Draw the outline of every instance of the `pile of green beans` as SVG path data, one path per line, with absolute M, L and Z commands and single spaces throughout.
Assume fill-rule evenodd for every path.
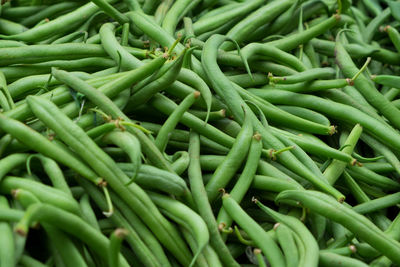
M 400 95 L 400 2 L 392 0 L 136 0 L 5 0 L 0 3 L 0 267 L 27 266 L 83 267 L 106 266 L 114 267 L 133 266 L 163 267 L 188 266 L 211 267 L 268 266 L 272 267 L 361 266 L 383 267 L 400 266 Z

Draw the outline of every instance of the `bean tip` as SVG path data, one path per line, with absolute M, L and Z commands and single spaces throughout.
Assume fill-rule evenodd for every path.
M 28 233 L 27 229 L 25 228 L 27 227 L 17 226 L 15 229 L 15 231 L 19 236 L 26 237 Z
M 328 132 L 330 136 L 331 136 L 336 133 L 337 133 L 337 126 L 331 125 L 329 128 L 329 132 Z
M 261 254 L 262 253 L 260 249 L 259 248 L 255 248 L 253 251 L 253 253 L 257 255 L 257 254 Z

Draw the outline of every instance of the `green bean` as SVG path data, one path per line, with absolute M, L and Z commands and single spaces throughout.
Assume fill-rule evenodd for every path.
M 383 267 L 388 266 L 388 267 L 392 265 L 392 261 L 388 258 L 384 256 L 382 256 L 376 259 L 371 262 L 370 262 L 369 266 L 374 267 Z
M 214 173 L 210 181 L 206 184 L 205 188 L 207 192 L 210 202 L 212 202 L 215 200 L 219 193 L 220 188 L 224 188 L 229 182 L 240 166 L 244 160 L 247 154 L 250 147 L 251 142 L 253 133 L 250 116 L 246 114 L 245 117 L 241 132 L 238 135 L 231 149 L 226 157 L 222 163 L 218 167 Z
M 204 16 L 203 16 L 197 21 L 193 25 L 193 30 L 195 35 L 197 36 L 203 33 L 214 29 L 218 27 L 223 25 L 231 20 L 231 19 L 244 16 L 251 11 L 258 7 L 266 1 L 260 0 L 254 0 L 252 1 L 248 1 L 241 4 L 235 4 L 235 6 L 227 7 L 226 11 L 221 8 L 220 13 L 213 15 L 209 12 Z M 214 10 L 217 11 L 217 9 Z
M 218 121 L 226 117 L 226 111 L 227 110 L 223 109 L 216 111 L 210 111 L 209 113 L 206 111 L 197 110 L 193 109 L 188 109 L 190 110 L 186 111 L 200 119 L 205 121 L 206 119 L 211 122 Z
M 10 194 L 13 189 L 24 189 L 30 192 L 36 196 L 39 200 L 45 203 L 51 203 L 51 204 L 67 211 L 75 214 L 80 215 L 80 210 L 79 205 L 72 197 L 72 196 L 65 193 L 60 190 L 54 188 L 41 183 L 26 179 L 17 177 L 10 176 L 6 176 L 0 185 L 0 189 L 2 193 Z
M 398 95 L 400 93 L 400 89 L 396 88 L 392 88 L 384 94 L 385 98 L 389 100 L 389 101 L 393 101 L 393 99 L 395 99 Z
M 115 20 L 121 25 L 123 25 L 126 23 L 128 23 L 128 19 L 125 15 L 121 13 L 109 3 L 107 3 L 112 1 L 100 0 L 93 0 L 92 2 L 95 4 L 103 11 L 109 16 Z
M 344 162 L 336 160 L 333 160 L 325 170 L 323 174 L 325 176 L 327 180 L 330 184 L 334 184 L 336 181 L 340 176 L 346 167 L 347 164 Z M 362 127 L 358 124 L 356 125 L 355 125 L 343 146 L 345 146 L 342 151 L 347 154 L 351 155 L 361 135 L 362 131 Z
M 112 122 L 107 122 L 100 125 L 91 129 L 86 132 L 89 137 L 93 139 L 95 139 L 108 133 L 109 132 L 113 131 L 114 129 L 118 128 L 118 125 L 115 125 L 120 121 L 110 121 Z
M 178 22 L 189 12 L 193 9 L 199 4 L 200 0 L 191 1 L 189 0 L 179 0 L 181 1 L 176 1 L 168 11 L 166 14 L 162 23 L 162 26 L 169 34 L 174 35 Z
M 143 164 L 141 167 L 137 176 L 134 180 L 134 182 L 142 186 L 157 189 L 164 192 L 178 196 L 188 193 L 188 189 L 184 180 L 180 177 L 175 174 L 156 168 L 150 165 Z M 118 163 L 118 165 L 125 173 L 130 174 L 133 172 L 131 164 L 123 163 Z
M 226 2 L 221 2 L 221 5 L 216 7 L 214 7 L 206 12 L 207 11 L 202 11 L 199 15 L 199 20 L 208 19 L 209 19 L 217 15 L 225 13 L 230 10 L 240 5 L 241 4 L 236 2 L 234 3 L 227 3 L 230 1 L 224 1 Z
M 385 124 L 390 127 L 386 120 L 383 119 L 372 106 L 371 107 L 362 96 L 356 89 L 351 86 L 345 86 L 342 91 L 335 89 L 330 89 L 322 92 L 322 96 L 326 96 L 331 100 L 344 104 L 348 106 L 352 106 L 367 114 L 380 122 Z
M 25 254 L 23 256 L 22 254 L 20 261 L 18 262 L 24 266 L 28 267 L 46 267 L 46 265 L 35 259 Z
M 93 227 L 98 230 L 100 230 L 100 228 L 95 214 L 92 208 L 90 203 L 90 199 L 88 194 L 84 193 L 80 199 L 79 201 L 80 207 L 82 211 L 82 218 Z
M 384 31 L 388 33 L 388 35 L 392 42 L 398 52 L 400 52 L 400 33 L 394 28 L 389 25 L 384 28 Z
M 226 147 L 231 147 L 234 142 L 234 138 L 230 137 L 226 134 L 209 124 L 204 124 L 204 122 L 195 116 L 187 112 L 181 117 L 181 123 L 193 129 L 200 134 L 208 138 L 213 141 L 217 142 L 217 143 Z M 158 110 L 165 114 L 170 115 L 176 109 L 178 105 L 176 105 L 173 101 L 162 95 L 158 94 L 153 97 L 150 101 L 150 104 Z
M 400 162 L 395 154 L 386 146 L 382 144 L 374 138 L 369 135 L 365 134 L 364 133 L 361 137 L 362 140 L 372 148 L 380 154 L 382 154 L 386 160 L 390 163 L 397 172 L 400 173 Z
M 255 249 L 254 248 L 253 253 L 255 256 L 257 260 L 258 264 L 258 266 L 262 267 L 266 267 L 267 266 L 264 260 L 264 258 L 262 254 L 262 251 L 259 249 Z
M 4 34 L 9 35 L 19 34 L 29 29 L 24 26 L 24 25 L 11 21 L 6 19 L 0 18 L 0 33 Z
M 329 252 L 319 252 L 319 258 L 320 266 L 331 266 L 340 264 L 342 266 L 346 266 L 350 267 L 351 266 L 360 267 L 364 267 L 368 266 L 368 265 L 359 260 Z
M 366 43 L 372 42 L 371 41 L 372 39 L 377 30 L 387 18 L 389 18 L 391 14 L 391 12 L 390 8 L 387 8 L 381 12 L 372 19 L 367 26 L 365 32 L 365 36 L 364 38 Z
M 28 30 L 19 34 L 11 35 L 0 35 L 1 38 L 6 39 L 11 39 L 29 42 L 40 41 L 44 40 L 50 36 L 55 33 L 65 32 L 70 29 L 75 27 L 86 20 L 88 16 L 98 11 L 100 9 L 93 3 L 90 2 L 73 11 L 69 13 L 64 16 L 59 17 L 47 23 L 38 26 Z M 113 3 L 113 0 L 111 0 L 108 2 Z
M 114 35 L 114 31 L 115 27 L 112 23 L 106 23 L 101 26 L 99 33 L 100 33 L 101 42 L 102 46 L 109 56 L 116 62 L 120 65 L 122 69 L 129 70 L 135 69 L 141 65 L 141 62 L 136 57 L 131 55 L 119 44 Z
M 168 136 L 171 131 L 175 128 L 179 121 L 182 116 L 195 101 L 198 97 L 200 93 L 196 92 L 193 94 L 188 95 L 168 118 L 160 129 L 155 140 L 155 142 L 156 146 L 161 150 L 159 151 L 164 151 L 168 141 Z
M 300 72 L 307 70 L 306 66 L 299 60 L 294 56 L 275 47 L 267 44 L 262 44 L 252 43 L 245 46 L 241 51 L 243 57 L 249 59 L 254 55 L 261 56 L 265 56 L 273 59 L 279 62 L 287 65 L 291 67 Z
M 384 162 L 367 162 L 362 164 L 364 165 L 363 166 L 367 168 L 376 173 L 387 173 L 395 171 L 395 169 L 391 164 Z
M 302 189 L 302 186 L 290 180 L 285 179 L 282 177 L 272 177 L 264 175 L 255 175 L 251 186 L 252 188 L 262 190 L 264 191 L 281 192 L 285 190 L 296 189 Z
M 161 1 L 159 0 L 145 0 L 142 9 L 143 7 L 143 12 L 147 14 L 152 14 L 156 8 L 157 6 Z
M 222 263 L 226 266 L 239 266 L 230 253 L 220 235 L 217 223 L 210 205 L 203 181 L 200 163 L 200 144 L 199 135 L 192 131 L 190 135 L 189 150 L 190 161 L 188 171 L 189 180 L 193 199 L 201 216 L 207 225 L 210 236 L 210 242 L 218 255 Z
M 167 1 L 162 1 L 155 11 L 154 14 L 154 21 L 159 25 L 161 25 L 164 18 L 166 14 L 173 4 L 174 1 L 170 0 L 165 0 Z M 155 45 L 151 43 L 151 41 L 150 40 L 150 46 L 154 46 Z
M 42 155 L 38 154 L 39 155 L 33 155 L 38 158 L 39 158 L 46 173 L 50 179 L 51 182 L 54 187 L 54 188 L 58 189 L 71 196 L 72 196 L 72 194 L 66 181 L 61 169 L 60 168 L 56 162 L 50 158 L 46 157 Z
M 177 201 L 172 199 L 165 196 L 154 193 L 149 193 L 149 195 L 156 205 L 167 211 L 181 220 L 188 225 L 189 229 L 195 237 L 197 244 L 197 250 L 191 262 L 190 267 L 194 264 L 197 258 L 208 243 L 209 239 L 209 234 L 206 223 L 203 220 L 199 215 L 183 204 Z
M 299 253 L 296 246 L 293 235 L 292 230 L 283 224 L 281 223 L 277 223 L 274 227 L 278 241 L 278 242 L 282 249 L 285 257 L 286 265 L 287 266 L 298 266 L 299 255 L 297 254 Z
M 395 88 L 399 87 L 399 80 L 397 76 L 391 75 L 375 75 L 370 78 L 375 82 L 379 84 L 385 85 L 391 87 L 395 87 Z
M 102 180 L 95 174 L 95 173 L 79 160 L 75 157 L 61 148 L 56 145 L 37 132 L 33 131 L 25 125 L 19 122 L 9 118 L 3 115 L 0 115 L 0 128 L 4 131 L 9 132 L 13 136 L 24 144 L 48 157 L 52 158 L 57 161 L 62 163 L 67 166 L 76 171 L 86 178 L 97 184 Z
M 118 196 L 111 191 L 110 194 L 111 198 L 115 201 L 117 208 L 114 213 L 110 218 L 115 225 L 129 230 L 129 234 L 126 238 L 127 241 L 138 256 L 140 260 L 143 264 L 151 266 L 170 266 L 168 261 L 161 247 L 161 246 L 153 235 L 149 230 L 132 211 Z M 106 201 L 104 197 L 94 185 L 84 180 L 81 179 L 77 181 L 82 185 L 99 208 L 105 210 L 107 207 Z M 134 225 L 135 229 L 132 229 Z
M 255 89 L 244 90 L 238 86 L 233 84 L 233 86 L 242 98 L 248 101 L 254 102 L 263 112 L 267 119 L 272 122 L 277 124 L 286 125 L 291 128 L 297 128 L 295 129 L 310 131 L 308 132 L 319 134 L 333 134 L 335 131 L 334 126 L 328 126 L 313 122 L 291 114 L 287 112 L 281 110 L 276 107 L 267 101 L 263 99 L 256 94 L 249 93 L 248 90 L 257 90 Z
M 318 256 L 317 252 L 318 250 L 318 246 L 316 241 L 312 235 L 298 219 L 292 217 L 287 215 L 283 215 L 276 212 L 260 203 L 257 199 L 253 201 L 265 212 L 269 215 L 273 217 L 273 219 L 285 225 L 291 229 L 298 237 L 300 242 L 304 247 L 305 251 L 303 256 L 300 256 L 299 262 L 299 266 L 316 266 L 318 262 Z
M 204 101 L 206 105 L 207 110 L 208 114 L 210 112 L 213 100 L 213 97 L 209 88 L 207 84 L 194 72 L 188 69 L 182 68 L 179 73 L 178 77 L 179 81 L 180 81 L 191 86 L 200 92 L 200 94 Z M 208 117 L 206 117 L 205 122 L 209 121 L 208 120 Z
M 344 256 L 350 256 L 355 253 L 357 253 L 357 247 L 353 245 L 351 245 L 346 247 L 331 249 L 324 249 L 319 251 L 322 252 L 328 252 L 333 253 Z
M 174 171 L 179 175 L 180 175 L 184 172 L 185 172 L 188 167 L 190 161 L 188 152 L 184 151 L 178 151 L 173 155 L 172 160 L 174 160 L 172 164 L 171 165 Z
M 234 26 L 226 35 L 227 37 L 232 39 L 239 43 L 245 42 L 247 37 L 248 39 L 249 34 L 256 30 L 259 27 L 264 24 L 268 23 L 281 14 L 285 9 L 286 9 L 295 2 L 292 0 L 273 2 L 266 4 L 250 14 L 244 19 Z M 229 43 L 221 45 L 221 49 L 226 50 L 233 48 L 233 44 Z
M 116 145 L 125 151 L 128 155 L 131 161 L 132 171 L 131 183 L 135 180 L 141 167 L 141 149 L 139 140 L 135 136 L 128 132 L 118 131 L 115 130 L 108 133 L 103 136 L 102 140 L 107 143 L 112 143 Z
M 226 146 L 221 145 L 203 136 L 200 136 L 200 140 L 203 148 L 212 151 L 211 153 L 214 153 L 227 154 L 229 150 Z M 177 142 L 185 142 L 187 143 L 189 139 L 189 132 L 187 131 L 175 129 L 175 130 L 171 132 L 171 138 L 169 142 L 170 145 L 174 144 L 175 140 Z M 156 125 L 147 123 L 148 122 L 141 122 L 141 124 L 147 128 L 155 133 L 157 133 L 161 126 Z M 209 124 L 204 125 L 204 122 L 198 119 L 197 121 L 196 119 L 196 128 L 199 127 L 199 129 L 207 128 L 211 128 Z M 200 127 L 201 122 L 203 122 L 202 125 L 204 127 Z M 193 116 L 192 118 L 198 118 L 194 116 Z M 225 136 L 229 138 L 229 137 L 230 136 L 226 135 Z M 215 131 L 218 128 L 214 128 Z M 220 133 L 222 132 L 217 132 Z
M 300 117 L 323 125 L 330 126 L 331 124 L 328 118 L 327 118 L 321 114 L 318 113 L 304 108 L 292 106 L 287 106 L 277 105 L 277 107 L 287 112 Z
M 350 209 L 338 203 L 332 198 L 322 193 L 314 191 L 300 191 L 288 190 L 279 194 L 276 200 L 277 201 L 288 199 L 299 201 L 305 207 L 309 208 L 311 211 L 316 212 L 336 222 L 340 223 L 366 242 L 386 256 L 395 262 L 399 262 L 399 256 L 400 244 L 396 241 L 388 237 L 371 222 L 363 216 Z
M 230 80 L 238 85 L 243 88 L 256 87 L 262 85 L 264 85 L 268 83 L 268 78 L 266 75 L 257 73 L 252 73 L 252 78 L 247 74 L 240 74 L 227 76 L 229 80 Z
M 400 194 L 398 193 L 394 193 L 381 198 L 379 198 L 360 204 L 353 207 L 353 210 L 361 214 L 369 213 L 387 208 L 394 205 L 398 204 L 400 200 L 399 201 Z
M 49 18 L 57 14 L 58 13 L 66 13 L 66 11 L 70 11 L 80 6 L 76 3 L 72 2 L 62 2 L 60 3 L 49 6 L 46 8 L 38 12 L 26 17 L 25 18 L 21 20 L 21 24 L 25 25 L 27 27 L 31 27 L 33 26 L 40 21 L 44 19 Z
M 27 46 L 27 45 L 21 42 L 10 40 L 0 40 L 0 48 L 16 47 L 20 47 Z
M 329 79 L 333 78 L 336 73 L 333 68 L 312 68 L 314 69 L 305 70 L 297 74 L 289 75 L 291 76 L 279 77 L 271 77 L 270 80 L 272 83 L 285 84 L 293 84 L 303 82 L 311 81 L 317 79 Z
M 261 154 L 262 148 L 262 143 L 260 142 L 261 136 L 256 133 L 252 138 L 250 146 L 248 152 L 248 154 L 245 166 L 241 174 L 230 193 L 230 195 L 236 202 L 240 203 L 249 189 L 253 181 L 257 169 Z M 217 222 L 219 226 L 226 229 L 230 227 L 232 223 L 232 219 L 222 207 L 217 216 Z M 230 154 L 228 154 L 225 159 L 226 161 Z
M 300 1 L 296 1 L 296 2 L 292 4 L 290 8 L 289 8 L 278 17 L 270 23 L 269 24 L 265 24 L 261 26 L 251 34 L 251 38 L 248 40 L 253 41 L 259 40 L 265 37 L 275 33 L 285 27 L 289 20 L 292 19 L 295 11 L 298 7 L 300 3 Z
M 5 244 L 4 245 L 0 247 L 0 260 L 1 266 L 7 267 L 10 266 L 15 266 L 15 258 L 14 243 L 15 243 L 11 226 L 8 222 L 0 222 L 0 232 L 1 244 Z M 3 209 L 9 209 L 9 205 L 7 200 L 4 196 L 0 196 L 0 208 Z
M 108 262 L 109 266 L 119 266 L 119 255 L 122 241 L 129 233 L 126 229 L 120 228 L 118 228 L 111 234 L 110 239 L 108 253 Z
M 23 18 L 25 18 L 38 12 L 48 7 L 44 5 L 38 5 L 36 6 L 18 6 L 12 7 L 8 6 L 4 6 L 1 13 L 2 17 L 9 19 L 19 20 Z
M 12 142 L 13 141 L 13 137 L 9 134 L 5 134 L 1 139 L 0 137 L 0 156 L 4 156 L 3 155 L 5 151 Z M 3 174 L 0 171 L 0 182 L 3 176 Z
M 315 142 L 318 140 L 310 140 L 302 134 L 292 134 L 286 131 L 281 130 L 277 128 L 271 128 L 276 132 L 285 136 L 303 149 L 304 151 L 312 154 L 335 159 L 346 162 L 351 164 L 355 164 L 356 162 L 354 158 L 340 150 L 334 149 L 330 147 L 323 143 Z
M 243 228 L 249 236 L 256 244 L 262 251 L 272 266 L 285 266 L 285 261 L 283 256 L 278 246 L 272 239 L 264 230 L 261 226 L 260 226 L 250 217 L 244 211 L 236 201 L 227 194 L 225 193 L 222 198 L 223 202 L 223 207 L 227 212 L 239 226 Z
M 377 174 L 370 170 L 366 168 L 357 166 L 347 166 L 347 169 L 349 173 L 350 174 L 355 178 L 360 181 L 362 181 L 380 188 L 388 190 L 393 190 L 400 187 L 399 183 L 387 177 Z
M 15 81 L 8 86 L 11 95 L 14 99 L 18 99 L 34 89 L 41 88 L 48 86 L 58 85 L 61 83 L 55 79 L 51 79 L 49 83 L 50 74 L 45 74 L 43 75 L 38 75 L 25 77 Z M 82 72 L 74 72 L 73 74 L 85 80 L 90 79 L 92 75 Z
M 287 67 L 283 65 L 277 64 L 270 62 L 262 61 L 258 61 L 251 59 L 248 63 L 251 68 L 261 72 L 269 73 L 270 72 L 277 75 L 289 75 L 297 73 L 293 68 Z M 229 66 L 245 67 L 244 63 L 239 56 L 229 53 L 219 51 L 217 57 L 218 63 Z M 194 51 L 195 56 L 197 51 Z
M 284 51 L 288 51 L 292 50 L 301 44 L 305 43 L 325 32 L 339 23 L 341 19 L 340 15 L 336 14 L 318 24 L 300 33 L 297 33 L 278 40 L 267 43 L 268 45 L 272 45 Z
M 130 123 L 130 119 L 119 109 L 115 105 L 108 97 L 111 97 L 126 88 L 131 83 L 150 75 L 149 71 L 153 70 L 162 65 L 165 60 L 164 58 L 159 58 L 137 70 L 133 70 L 127 74 L 131 74 L 135 73 L 138 75 L 132 75 L 120 77 L 120 78 L 110 82 L 101 87 L 97 90 L 79 79 L 72 77 L 66 72 L 58 70 L 54 70 L 54 75 L 66 82 L 71 86 L 82 93 L 83 93 L 88 97 L 96 104 L 100 106 L 107 113 L 116 118 L 120 117 Z M 134 127 L 127 125 L 127 129 L 136 135 L 141 143 L 143 151 L 147 156 L 151 158 L 152 162 L 161 168 L 168 169 L 170 168 L 168 164 L 154 145 L 144 134 L 144 133 Z
M 7 174 L 7 173 L 16 168 L 16 167 L 25 163 L 29 156 L 29 154 L 16 153 L 6 156 L 0 160 L 0 182 Z
M 56 59 L 60 60 L 65 59 L 75 59 L 85 57 L 100 57 L 105 55 L 104 51 L 99 45 L 89 44 L 78 44 L 73 43 L 69 44 L 47 45 L 33 45 L 21 47 L 0 48 L 1 54 L 0 58 L 1 60 L 1 66 L 5 66 L 13 64 L 22 63 L 34 63 L 48 61 Z
M 136 10 L 140 11 L 142 10 L 140 4 L 137 0 L 124 0 L 124 3 L 128 6 L 129 10 Z
M 358 78 L 354 80 L 354 86 L 359 90 L 369 103 L 382 113 L 393 125 L 394 127 L 399 128 L 400 126 L 400 111 L 388 100 L 381 94 L 377 91 L 375 87 L 371 82 L 371 81 L 361 74 Z M 337 41 L 335 47 L 336 55 L 336 59 L 340 68 L 345 75 L 349 77 L 352 77 L 358 73 L 359 71 L 346 51 L 340 41 Z
M 51 225 L 45 224 L 43 226 L 50 239 L 52 243 L 59 252 L 60 259 L 63 261 L 66 266 L 87 266 L 83 258 L 76 247 L 74 243 L 62 232 L 56 228 Z M 21 189 L 16 189 L 12 194 L 15 199 L 19 201 L 25 209 L 36 203 L 40 203 L 40 200 L 34 195 L 28 191 Z
M 134 86 L 134 91 L 132 95 L 129 100 L 129 106 L 134 108 L 146 103 L 153 95 L 165 89 L 171 85 L 177 78 L 179 73 L 182 66 L 184 55 L 187 51 L 185 49 L 184 52 L 173 62 L 167 65 L 167 68 L 164 74 L 144 86 L 144 87 L 137 90 Z

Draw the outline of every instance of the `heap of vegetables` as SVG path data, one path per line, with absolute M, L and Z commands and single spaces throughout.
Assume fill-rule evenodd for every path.
M 277 0 L 273 1 L 259 0 L 104 0 L 82 1 L 13 0 L 1 2 L 0 11 L 0 266 L 211 266 L 388 266 L 400 266 L 400 160 L 400 2 L 389 0 Z

